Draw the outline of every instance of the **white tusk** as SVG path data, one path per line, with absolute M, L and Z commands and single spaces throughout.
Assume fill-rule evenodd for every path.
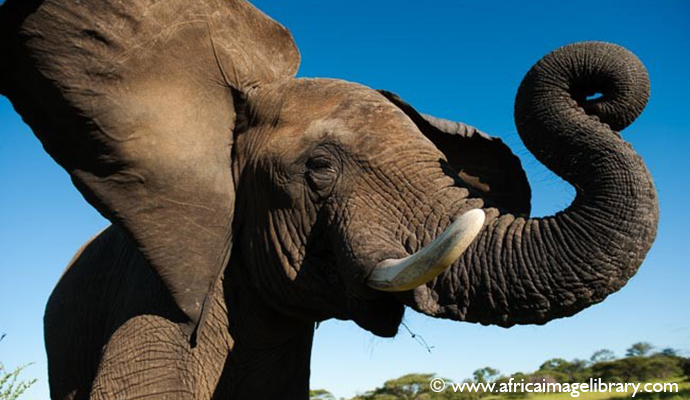
M 400 259 L 388 259 L 379 263 L 372 272 L 367 282 L 368 286 L 377 290 L 395 292 L 410 290 L 428 282 L 440 274 L 459 258 L 476 237 L 484 224 L 485 214 L 481 209 L 474 209 L 465 213 L 452 223 L 445 231 L 426 246 L 410 256 Z

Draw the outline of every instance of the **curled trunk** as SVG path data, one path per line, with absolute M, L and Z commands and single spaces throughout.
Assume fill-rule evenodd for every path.
M 439 278 L 415 290 L 411 306 L 434 316 L 505 326 L 530 323 L 540 324 L 559 317 L 569 316 L 600 301 L 623 286 L 638 269 L 655 238 L 658 221 L 658 204 L 654 184 L 641 158 L 618 134 L 644 110 L 649 94 L 649 83 L 645 68 L 635 56 L 619 46 L 597 42 L 586 42 L 563 47 L 544 57 L 529 71 L 518 90 L 515 109 L 516 125 L 526 147 L 546 166 L 576 188 L 576 198 L 568 208 L 550 217 L 529 219 L 487 210 L 487 224 L 477 239 L 457 262 Z M 602 93 L 599 99 L 587 99 L 593 93 Z

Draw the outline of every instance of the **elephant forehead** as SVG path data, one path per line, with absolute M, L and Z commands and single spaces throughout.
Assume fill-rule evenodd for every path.
M 365 101 L 357 99 L 331 97 L 316 105 L 302 105 L 302 109 L 293 103 L 281 116 L 280 122 L 270 137 L 267 149 L 279 152 L 304 148 L 314 143 L 327 142 L 336 143 L 353 148 L 388 147 L 400 142 L 429 142 L 410 119 L 396 107 L 384 101 Z
M 358 135 L 348 125 L 348 121 L 340 118 L 334 118 L 330 119 L 320 119 L 309 121 L 294 125 L 284 123 L 279 125 L 275 131 L 271 134 L 267 142 L 264 150 L 269 154 L 274 155 L 289 156 L 291 158 L 297 158 L 316 144 L 321 143 L 336 143 L 346 146 L 352 145 Z

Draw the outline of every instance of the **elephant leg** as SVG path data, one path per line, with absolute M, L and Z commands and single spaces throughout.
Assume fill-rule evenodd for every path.
M 123 324 L 113 333 L 103 351 L 97 374 L 93 382 L 90 399 L 194 399 L 203 400 L 210 399 L 215 390 L 232 343 L 227 328 L 227 311 L 219 293 L 210 309 L 209 322 L 199 336 L 196 346 L 190 346 L 188 337 L 183 331 L 178 323 L 157 315 L 138 315 Z
M 131 399 L 135 398 L 156 399 L 172 398 L 185 399 L 204 399 L 203 392 L 209 393 L 209 388 L 203 388 L 199 380 L 203 377 L 201 361 L 196 359 L 186 337 L 176 324 L 162 317 L 151 315 L 143 315 L 131 319 L 117 329 L 105 347 L 91 393 L 91 399 Z

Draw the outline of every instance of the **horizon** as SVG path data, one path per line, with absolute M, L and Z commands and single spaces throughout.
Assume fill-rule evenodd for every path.
M 685 253 L 690 219 L 686 208 L 690 166 L 690 121 L 687 117 L 687 92 L 690 88 L 690 2 L 635 1 L 623 3 L 584 1 L 576 5 L 541 1 L 523 4 L 492 1 L 467 3 L 432 0 L 421 6 L 410 1 L 367 3 L 361 0 L 318 3 L 303 0 L 286 3 L 269 0 L 258 0 L 251 3 L 290 30 L 303 58 L 298 77 L 333 77 L 391 91 L 424 113 L 472 125 L 491 135 L 500 137 L 521 160 L 532 188 L 532 216 L 548 216 L 570 205 L 575 190 L 539 163 L 522 145 L 513 121 L 513 101 L 519 84 L 530 67 L 550 51 L 574 41 L 601 40 L 620 44 L 635 53 L 648 68 L 652 86 L 651 98 L 643 114 L 621 134 L 645 160 L 658 189 L 661 217 L 656 241 L 637 274 L 618 293 L 572 317 L 555 320 L 543 326 L 528 325 L 509 328 L 433 319 L 408 309 L 396 338 L 378 338 L 349 321 L 327 320 L 316 329 L 312 355 L 311 386 L 347 398 L 410 372 L 430 372 L 460 382 L 478 369 L 489 365 L 505 374 L 538 369 L 539 363 L 551 358 L 587 358 L 598 349 L 611 349 L 620 357 L 631 344 L 644 341 L 659 347 L 678 348 L 685 357 L 690 356 L 689 290 L 690 271 Z M 2 277 L 0 281 L 0 334 L 8 334 L 0 343 L 0 360 L 8 370 L 34 361 L 19 377 L 40 379 L 22 398 L 49 398 L 42 321 L 45 304 L 67 263 L 84 242 L 109 223 L 85 202 L 66 174 L 47 154 L 4 96 L 0 96 L 0 127 L 4 140 L 0 145 L 0 246 Z M 432 346 L 430 353 L 407 329 Z

